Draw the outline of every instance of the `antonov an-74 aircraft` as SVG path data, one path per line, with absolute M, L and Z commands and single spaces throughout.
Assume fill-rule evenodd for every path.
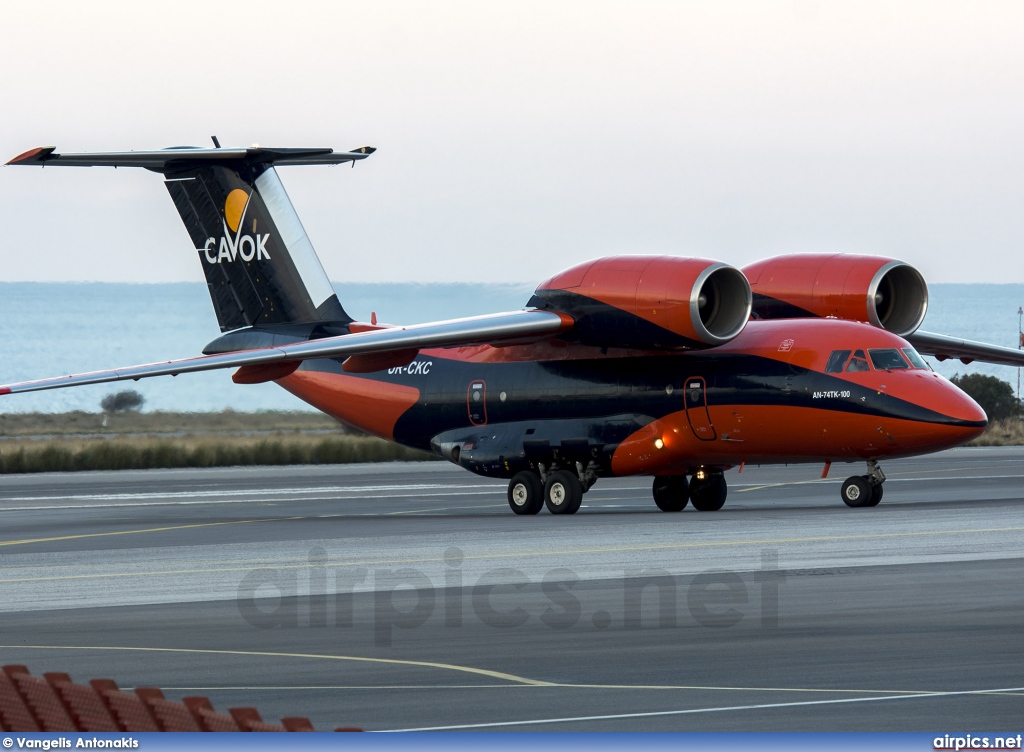
M 339 153 L 327 148 L 227 148 L 215 147 L 59 155 L 53 147 L 33 149 L 11 160 L 10 165 L 141 167 L 162 174 L 204 270 L 222 334 L 205 347 L 202 357 L 5 385 L 2 394 L 232 367 L 239 385 L 271 381 L 339 420 L 391 441 L 435 453 L 479 475 L 509 479 L 508 503 L 516 514 L 574 514 L 587 490 L 604 476 L 652 475 L 654 501 L 664 511 L 721 509 L 728 493 L 724 471 L 744 464 L 811 463 L 864 462 L 867 470 L 844 481 L 840 497 L 851 507 L 875 507 L 883 496 L 882 459 L 934 452 L 965 443 L 985 431 L 987 416 L 972 399 L 927 366 L 920 354 L 1021 366 L 1024 358 L 1017 350 L 920 332 L 928 301 L 926 282 L 913 266 L 888 258 L 835 254 L 778 256 L 740 269 L 714 260 L 668 256 L 613 256 L 576 265 L 541 283 L 523 310 L 408 326 L 357 322 L 342 308 L 279 178 L 276 165 L 339 164 L 363 160 L 375 151 L 369 147 Z

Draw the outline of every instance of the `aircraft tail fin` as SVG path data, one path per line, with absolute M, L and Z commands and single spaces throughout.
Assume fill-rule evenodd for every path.
M 331 321 L 346 323 L 352 320 L 343 309 L 273 166 L 268 166 L 250 181 L 235 169 L 213 164 L 167 175 L 165 184 L 193 242 L 202 265 L 221 331 L 227 331 L 247 326 Z
M 350 152 L 335 152 L 331 149 L 203 148 L 182 147 L 155 151 L 82 154 L 58 154 L 49 146 L 18 156 L 8 164 L 87 166 L 136 166 L 162 173 L 169 193 L 194 244 L 205 275 L 221 332 L 249 326 L 308 323 L 348 323 L 352 321 L 339 301 L 275 169 L 275 164 L 336 164 L 364 159 L 375 151 L 370 146 Z

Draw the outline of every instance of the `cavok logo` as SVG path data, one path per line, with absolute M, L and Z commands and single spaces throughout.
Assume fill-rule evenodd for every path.
M 257 259 L 271 259 L 266 247 L 270 234 L 257 234 L 254 221 L 251 234 L 243 234 L 245 214 L 251 196 L 241 189 L 235 189 L 230 192 L 225 201 L 224 211 L 223 234 L 219 240 L 213 237 L 208 238 L 202 250 L 208 263 L 215 264 L 235 261 L 238 257 L 247 262 Z

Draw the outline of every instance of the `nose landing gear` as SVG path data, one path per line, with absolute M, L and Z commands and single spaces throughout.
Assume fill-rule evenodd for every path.
M 873 507 L 879 504 L 883 495 L 883 489 L 882 485 L 886 479 L 884 474 L 875 460 L 869 460 L 867 464 L 868 472 L 865 476 L 852 476 L 843 483 L 841 490 L 841 497 L 848 507 Z
M 683 510 L 689 501 L 698 512 L 717 511 L 724 505 L 727 495 L 727 484 L 723 473 L 719 471 L 711 471 L 700 469 L 688 482 L 686 475 L 672 476 L 658 476 L 654 478 L 652 490 L 655 502 L 660 510 L 668 512 L 677 512 Z
M 699 478 L 699 474 L 694 476 L 690 484 L 690 500 L 695 509 L 702 512 L 720 510 L 724 505 L 727 495 L 727 483 L 723 473 L 714 471 L 705 473 L 703 478 Z
M 653 495 L 656 504 L 661 511 L 670 512 L 682 511 L 686 506 L 689 500 L 689 485 L 685 475 L 677 476 L 658 476 L 653 479 Z

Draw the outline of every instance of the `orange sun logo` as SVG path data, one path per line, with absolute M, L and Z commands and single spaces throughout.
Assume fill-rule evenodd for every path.
M 228 195 L 225 201 L 224 210 L 225 220 L 227 224 L 233 232 L 237 232 L 243 214 L 249 198 L 248 194 L 243 189 L 234 189 Z

